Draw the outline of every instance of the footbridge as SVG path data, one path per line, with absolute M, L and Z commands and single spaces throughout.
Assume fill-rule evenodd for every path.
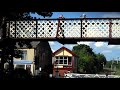
M 78 42 L 79 41 L 105 41 L 110 43 L 108 44 L 120 44 L 120 18 L 60 18 L 56 19 L 41 19 L 23 20 L 11 20 L 6 22 L 6 26 L 7 28 L 6 32 L 6 36 L 15 40 L 41 40 L 54 41 L 58 41 L 63 44 L 74 44 Z

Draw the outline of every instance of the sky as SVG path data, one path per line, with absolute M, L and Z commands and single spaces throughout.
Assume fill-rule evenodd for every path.
M 107 60 L 109 61 L 110 60 L 114 60 L 112 59 L 116 60 L 120 60 L 120 45 L 108 45 L 108 43 L 106 42 L 78 42 L 78 44 L 66 44 L 63 46 L 69 49 L 72 50 L 73 46 L 80 44 L 85 44 L 90 46 L 96 54 L 99 53 L 104 54 Z M 66 18 L 78 18 L 83 14 L 84 14 L 88 17 L 86 18 L 109 18 L 107 17 L 112 18 L 120 18 L 120 12 L 53 12 L 53 13 L 52 17 L 46 17 L 49 18 L 57 18 L 61 15 L 62 15 Z M 57 50 L 62 47 L 63 45 L 56 41 L 50 41 L 49 43 L 53 52 Z M 36 14 L 30 14 L 34 17 L 40 18 L 44 18 Z

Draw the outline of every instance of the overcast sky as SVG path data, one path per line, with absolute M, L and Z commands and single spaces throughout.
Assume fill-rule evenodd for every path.
M 108 43 L 106 42 L 78 42 L 78 44 L 84 44 L 88 45 L 92 48 L 95 53 L 101 53 L 105 55 L 108 61 L 109 60 L 114 59 L 118 59 L 119 56 L 120 58 L 120 45 L 108 45 Z M 105 18 L 109 17 L 114 18 L 114 17 L 116 18 L 120 18 L 120 12 L 53 12 L 53 13 L 52 17 L 47 17 L 50 18 L 58 18 L 61 14 L 66 18 L 78 18 L 83 14 L 87 14 L 85 15 L 89 18 Z M 63 45 L 59 43 L 56 41 L 55 42 L 51 41 L 50 43 L 49 41 L 52 50 L 53 52 L 62 47 Z M 75 44 L 65 44 L 64 46 L 69 49 L 72 50 L 73 46 L 77 45 Z M 44 18 L 40 16 L 36 14 L 34 14 L 36 15 L 30 14 L 35 17 Z

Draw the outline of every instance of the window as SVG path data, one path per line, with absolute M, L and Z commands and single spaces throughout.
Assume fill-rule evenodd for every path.
M 72 57 L 62 56 L 59 57 L 58 55 L 56 58 L 56 60 L 55 64 L 64 65 L 71 65 L 72 64 L 71 60 L 72 62 Z
M 22 59 L 21 57 L 22 60 L 26 60 L 27 52 L 27 50 L 23 50 L 22 53 Z

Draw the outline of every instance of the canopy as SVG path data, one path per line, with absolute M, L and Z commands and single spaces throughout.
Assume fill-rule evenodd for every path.
M 33 61 L 31 60 L 15 60 L 14 59 L 13 64 L 33 64 Z

